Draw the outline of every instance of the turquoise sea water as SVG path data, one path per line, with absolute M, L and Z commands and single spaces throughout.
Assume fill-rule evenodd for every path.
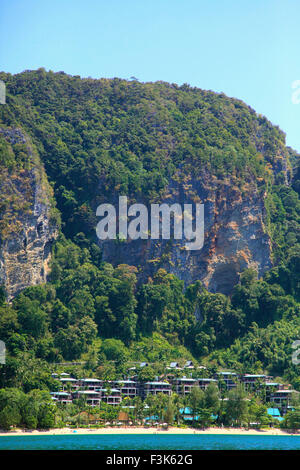
M 0 449 L 15 450 L 129 450 L 140 450 L 144 449 L 153 450 L 254 450 L 300 450 L 300 436 L 259 436 L 255 435 L 247 436 L 225 435 L 186 435 L 142 435 L 138 434 L 128 435 L 79 435 L 75 435 L 7 436 L 0 437 Z

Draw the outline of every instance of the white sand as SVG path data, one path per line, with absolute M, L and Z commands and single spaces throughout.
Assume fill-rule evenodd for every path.
M 6 432 L 2 431 L 0 432 L 0 436 L 33 435 L 61 435 L 84 434 L 158 434 L 156 435 L 165 434 L 198 434 L 243 435 L 295 435 L 295 433 L 287 432 L 277 428 L 275 428 L 264 430 L 258 430 L 252 429 L 248 430 L 243 428 L 208 428 L 204 430 L 196 430 L 192 428 L 184 428 L 170 427 L 166 430 L 159 428 L 151 427 L 147 428 L 129 426 L 131 427 L 110 427 L 95 429 L 80 428 L 74 429 L 69 428 L 53 429 L 47 431 L 32 430 L 34 431 L 18 429 Z

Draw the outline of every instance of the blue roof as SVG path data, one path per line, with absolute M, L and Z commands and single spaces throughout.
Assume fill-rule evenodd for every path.
M 169 385 L 167 386 L 171 385 L 167 382 L 162 382 L 162 381 L 160 382 L 156 381 L 158 382 L 152 381 L 154 382 L 146 382 L 145 386 L 146 385 Z
M 179 411 L 180 414 L 190 415 L 194 414 L 193 413 L 192 409 L 188 406 L 184 407 L 186 408 L 180 408 Z M 211 414 L 211 418 L 216 419 L 217 419 L 218 415 Z M 185 419 L 189 419 L 191 418 L 185 417 L 183 418 Z
M 152 416 L 146 417 L 145 420 L 147 421 L 148 420 L 155 421 L 159 420 L 159 417 L 154 415 Z
M 129 380 L 125 379 L 127 380 L 123 379 L 125 380 L 120 380 L 114 381 L 115 383 L 124 384 L 128 384 L 128 383 L 132 384 L 136 384 L 136 382 L 132 380 L 128 379 Z
M 268 414 L 273 417 L 280 417 L 280 412 L 278 408 L 268 408 L 267 411 Z
M 192 414 L 192 411 L 190 407 L 186 407 L 184 408 L 180 408 L 180 414 Z
M 227 371 L 223 371 L 216 373 L 219 375 L 232 375 L 236 376 L 237 374 L 233 372 Z
M 179 413 L 185 415 L 192 415 L 192 409 L 190 407 L 186 407 L 184 408 L 180 408 Z M 183 416 L 184 421 L 185 420 L 189 420 L 193 419 L 192 416 Z M 216 415 L 212 414 L 211 417 L 213 419 L 217 419 L 218 417 L 218 415 Z M 195 416 L 195 420 L 197 420 L 200 418 L 197 416 Z
M 182 381 L 195 382 L 196 380 L 196 379 L 184 377 L 179 378 L 175 379 L 178 381 Z

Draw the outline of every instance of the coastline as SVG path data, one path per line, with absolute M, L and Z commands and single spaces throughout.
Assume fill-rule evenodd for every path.
M 0 431 L 0 437 L 9 436 L 29 436 L 54 435 L 98 434 L 100 435 L 119 434 L 153 434 L 157 435 L 174 434 L 206 434 L 211 435 L 215 434 L 226 435 L 249 435 L 264 436 L 268 435 L 289 436 L 300 436 L 300 433 L 294 433 L 282 430 L 278 428 L 263 430 L 239 428 L 213 428 L 213 427 L 202 430 L 191 428 L 185 428 L 169 427 L 167 430 L 158 428 L 128 427 L 111 427 L 95 429 L 83 428 L 71 429 L 73 428 L 62 428 L 46 430 L 28 430 L 18 429 L 11 431 Z

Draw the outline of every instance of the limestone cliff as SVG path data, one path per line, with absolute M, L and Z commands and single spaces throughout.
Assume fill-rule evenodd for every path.
M 7 158 L 9 163 L 0 167 L 0 277 L 0 284 L 4 286 L 9 300 L 26 287 L 46 281 L 51 251 L 51 245 L 57 234 L 57 217 L 51 201 L 51 189 L 40 161 L 29 139 L 20 129 L 10 128 L 0 128 L 0 136 L 6 145 L 4 154 Z
M 107 241 L 101 243 L 105 260 L 114 264 L 123 263 L 136 265 L 139 269 L 141 279 L 146 279 L 154 273 L 158 268 L 162 267 L 175 274 L 187 284 L 196 280 L 200 279 L 209 291 L 214 292 L 230 293 L 231 289 L 238 281 L 240 273 L 247 267 L 253 267 L 261 275 L 272 266 L 271 259 L 271 241 L 265 223 L 265 206 L 264 201 L 266 194 L 258 189 L 254 181 L 243 185 L 242 189 L 236 185 L 230 177 L 220 180 L 210 174 L 203 174 L 197 178 L 186 175 L 171 180 L 164 198 L 160 202 L 171 204 L 178 202 L 182 204 L 187 203 L 200 202 L 204 204 L 204 220 L 205 236 L 204 245 L 201 250 L 189 251 L 185 249 L 186 240 L 140 240 L 123 242 Z
M 0 238 L 0 282 L 5 284 L 10 297 L 25 286 L 45 281 L 51 244 L 56 234 L 50 190 L 39 155 L 54 186 L 57 203 L 62 215 L 65 236 L 76 241 L 85 236 L 88 242 L 96 242 L 96 207 L 102 203 L 117 204 L 119 195 L 127 195 L 130 203 L 203 203 L 205 214 L 205 239 L 203 249 L 196 251 L 186 251 L 185 240 L 149 240 L 99 242 L 103 250 L 103 259 L 115 265 L 125 263 L 138 267 L 139 283 L 153 275 L 157 269 L 163 268 L 175 274 L 187 284 L 198 279 L 212 292 L 229 293 L 245 267 L 255 267 L 260 276 L 276 261 L 276 254 L 275 225 L 272 221 L 272 185 L 291 185 L 291 162 L 297 158 L 286 146 L 284 133 L 240 100 L 200 89 L 161 82 L 147 83 L 117 79 L 93 80 L 40 70 L 14 75 L 2 74 L 1 79 L 6 82 L 7 104 L 0 108 L 0 122 L 12 127 L 16 121 L 27 132 L 38 149 L 38 155 L 23 131 L 3 126 L 0 136 L 9 146 L 0 151 Z

